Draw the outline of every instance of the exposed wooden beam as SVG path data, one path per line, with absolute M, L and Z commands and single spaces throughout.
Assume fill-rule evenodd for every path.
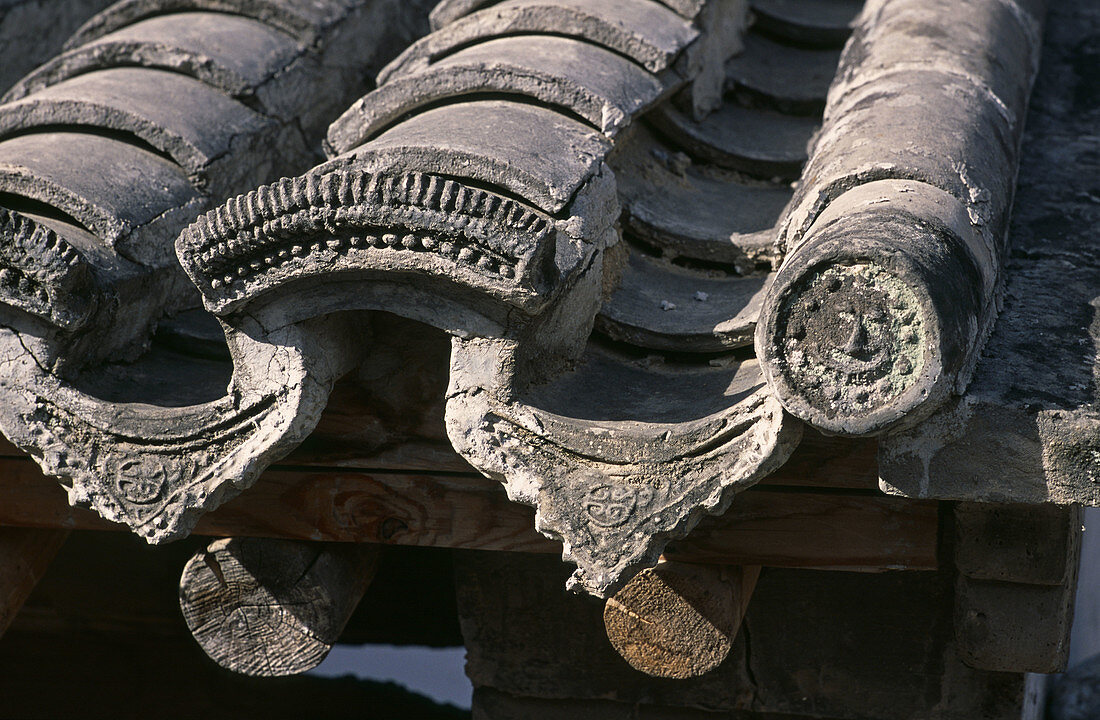
M 729 654 L 760 573 L 760 566 L 713 566 L 667 561 L 642 571 L 606 602 L 603 615 L 605 629 L 612 646 L 633 668 L 655 677 L 682 679 L 700 676 L 717 667 Z
M 508 501 L 500 485 L 481 476 L 456 474 L 443 475 L 286 468 L 269 471 L 251 490 L 201 519 L 194 532 L 214 536 L 245 536 L 548 553 L 561 553 L 561 546 L 535 532 L 532 509 Z M 764 486 L 740 493 L 724 516 L 705 518 L 689 537 L 672 545 L 665 553 L 670 559 L 717 564 L 735 564 L 851 570 L 932 569 L 937 566 L 938 503 L 931 501 L 915 501 L 868 493 Z M 0 525 L 84 529 L 122 529 L 88 511 L 67 506 L 64 492 L 27 460 L 0 460 L 5 482 L 0 485 Z
M 0 637 L 6 631 L 69 534 L 69 530 L 4 527 L 0 527 Z
M 203 650 L 222 667 L 246 675 L 271 677 L 301 674 L 317 666 L 332 649 L 373 577 L 381 548 L 372 545 L 311 543 L 261 538 L 229 538 L 216 541 L 194 555 L 184 568 L 180 583 L 180 605 L 186 623 Z

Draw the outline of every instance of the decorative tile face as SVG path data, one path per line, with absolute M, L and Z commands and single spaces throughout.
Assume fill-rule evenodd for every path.
M 788 384 L 822 413 L 859 415 L 892 402 L 915 383 L 924 369 L 927 342 L 921 305 L 912 290 L 888 270 L 871 263 L 854 263 L 850 265 L 831 265 L 804 277 L 786 298 L 779 312 L 779 323 L 786 326 L 779 363 Z

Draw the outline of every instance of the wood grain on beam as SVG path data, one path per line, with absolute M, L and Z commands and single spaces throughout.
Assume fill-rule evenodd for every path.
M 68 530 L 4 527 L 0 527 L 0 637 L 5 632 L 40 578 L 45 574 L 47 568 L 68 535 Z
M 714 669 L 726 659 L 739 629 L 760 572 L 760 566 L 722 567 L 670 561 L 664 561 L 639 573 L 605 603 L 603 615 L 605 629 L 612 646 L 635 669 L 655 677 L 682 679 L 700 676 Z
M 218 540 L 196 553 L 186 564 L 179 584 L 181 614 L 201 648 L 222 667 L 245 675 L 271 677 L 301 674 L 317 666 L 329 654 L 374 576 L 381 549 L 377 545 L 311 543 L 265 538 L 230 538 Z
M 528 552 L 561 553 L 561 546 L 535 532 L 532 509 L 508 501 L 500 484 L 476 475 L 452 474 L 442 475 L 285 468 L 269 471 L 251 490 L 201 519 L 194 532 L 214 536 L 249 536 Z M 894 498 L 863 492 L 762 487 L 740 493 L 725 516 L 705 518 L 687 539 L 675 543 L 665 553 L 670 558 L 698 562 L 837 569 L 935 569 L 938 503 Z M 88 511 L 67 506 L 64 492 L 27 460 L 0 460 L 0 470 L 6 479 L 0 486 L 0 525 L 86 529 L 121 529 Z
M 812 492 L 792 492 L 762 487 L 748 490 L 737 497 L 723 517 L 704 519 L 689 536 L 666 547 L 665 556 L 695 562 L 850 570 L 932 569 L 936 567 L 936 540 L 939 522 L 937 503 L 917 504 L 907 500 L 895 504 L 883 496 Z

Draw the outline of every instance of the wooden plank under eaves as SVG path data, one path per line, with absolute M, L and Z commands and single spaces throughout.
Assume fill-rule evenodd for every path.
M 269 470 L 253 488 L 200 520 L 194 534 L 217 536 L 249 536 L 560 554 L 561 545 L 536 533 L 532 509 L 510 502 L 499 484 L 478 475 L 282 467 Z M 806 489 L 778 486 L 763 486 L 740 493 L 725 516 L 705 518 L 689 537 L 672 545 L 665 554 L 670 558 L 718 563 L 848 570 L 935 569 L 940 506 L 935 502 L 892 498 L 868 490 Z M 68 506 L 63 490 L 28 459 L 0 459 L 0 525 L 84 529 L 121 529 L 89 511 Z

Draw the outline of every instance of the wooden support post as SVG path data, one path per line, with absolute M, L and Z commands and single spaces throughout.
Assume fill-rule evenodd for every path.
M 380 549 L 371 545 L 316 543 L 254 538 L 229 538 L 215 541 L 192 557 L 184 569 L 180 584 L 180 603 L 185 621 L 203 650 L 221 666 L 249 676 L 279 676 L 299 674 L 317 666 L 332 648 L 373 577 Z
M 5 632 L 69 534 L 68 530 L 14 528 L 0 526 L 0 637 Z
M 682 679 L 701 675 L 718 666 L 728 655 L 747 607 L 760 572 L 760 566 L 715 566 L 666 561 L 637 575 L 605 604 L 603 616 L 607 635 L 613 647 L 632 667 L 655 677 Z

